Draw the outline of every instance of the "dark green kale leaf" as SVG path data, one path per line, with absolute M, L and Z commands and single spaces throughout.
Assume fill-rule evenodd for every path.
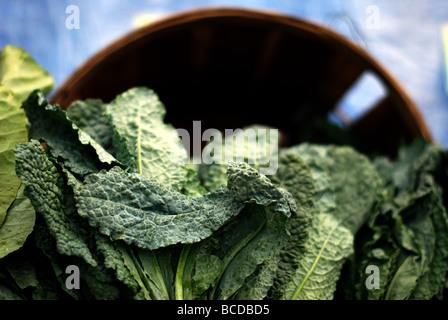
M 382 200 L 379 204 L 375 214 L 368 224 L 370 230 L 365 230 L 366 234 L 370 234 L 370 239 L 364 241 L 359 260 L 360 283 L 358 293 L 358 298 L 379 299 L 393 299 L 397 300 L 410 299 L 427 300 L 440 296 L 443 290 L 448 264 L 448 252 L 446 248 L 448 244 L 448 222 L 443 191 L 446 185 L 447 178 L 446 171 L 446 152 L 438 144 L 429 144 L 423 140 L 418 140 L 411 145 L 402 147 L 395 162 L 382 158 L 374 160 L 384 181 L 386 187 L 382 193 Z M 366 277 L 365 268 L 369 265 L 378 265 L 380 272 L 380 288 L 375 290 L 367 290 L 362 284 Z
M 115 151 L 112 140 L 113 132 L 112 126 L 109 117 L 105 115 L 107 104 L 98 99 L 88 99 L 86 100 L 78 100 L 72 103 L 67 109 L 68 118 L 74 122 L 79 128 L 85 132 L 96 141 L 109 153 L 113 156 Z
M 118 168 L 109 171 L 105 171 L 88 176 L 81 187 L 75 190 L 78 213 L 87 219 L 92 226 L 98 228 L 100 232 L 115 240 L 120 239 L 129 244 L 134 244 L 142 248 L 155 249 L 179 243 L 193 243 L 208 237 L 230 218 L 238 214 L 244 206 L 232 198 L 227 189 L 222 189 L 216 192 L 193 198 L 184 195 L 174 190 L 166 188 L 163 184 L 138 174 L 128 173 Z
M 292 153 L 298 155 L 307 163 L 314 161 L 317 165 L 325 170 L 331 178 L 334 187 L 336 199 L 335 215 L 355 234 L 359 229 L 370 217 L 373 207 L 377 202 L 379 190 L 381 186 L 381 181 L 373 164 L 368 158 L 351 147 L 345 146 L 328 145 L 328 146 L 303 143 L 303 144 L 283 150 L 284 153 Z
M 30 123 L 30 135 L 32 139 L 41 140 L 45 141 L 47 147 L 53 157 L 63 162 L 64 165 L 75 174 L 83 177 L 89 174 L 97 172 L 104 168 L 109 168 L 114 165 L 119 165 L 118 161 L 106 151 L 93 139 L 85 132 L 78 128 L 73 121 L 68 118 L 66 112 L 60 109 L 58 105 L 51 105 L 39 90 L 32 92 L 23 105 Z

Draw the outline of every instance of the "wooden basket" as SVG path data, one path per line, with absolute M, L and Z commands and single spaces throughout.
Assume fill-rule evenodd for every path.
M 191 11 L 174 15 L 132 32 L 104 49 L 92 57 L 80 68 L 56 91 L 51 100 L 66 109 L 76 99 L 99 98 L 109 102 L 118 94 L 134 86 L 146 86 L 155 90 L 167 109 L 166 122 L 191 131 L 193 120 L 202 120 L 202 130 L 209 128 L 240 128 L 254 123 L 275 126 L 291 137 L 289 144 L 301 142 L 294 140 L 295 135 L 313 116 L 326 114 L 335 107 L 336 103 L 365 71 L 373 72 L 387 89 L 387 96 L 360 119 L 350 125 L 353 132 L 368 146 L 386 154 L 394 155 L 399 144 L 422 136 L 431 141 L 431 135 L 416 107 L 395 79 L 376 61 L 366 52 L 343 37 L 321 26 L 299 19 L 273 13 L 229 8 L 217 8 Z

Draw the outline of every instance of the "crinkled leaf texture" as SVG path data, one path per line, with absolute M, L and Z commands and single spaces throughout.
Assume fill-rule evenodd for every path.
M 87 242 L 88 235 L 86 230 L 82 228 L 82 222 L 77 214 L 71 189 L 67 187 L 66 181 L 58 168 L 50 161 L 45 153 L 43 148 L 38 141 L 32 140 L 31 142 L 19 144 L 16 149 L 16 172 L 25 186 L 25 193 L 30 200 L 36 211 L 43 216 L 50 232 L 56 241 L 58 251 L 62 254 L 78 256 L 84 258 L 86 262 L 94 266 L 97 264 L 90 251 Z
M 128 173 L 117 167 L 109 171 L 105 171 L 88 176 L 81 187 L 75 190 L 78 211 L 80 215 L 87 218 L 92 226 L 98 227 L 100 232 L 109 236 L 113 239 L 121 239 L 130 244 L 134 244 L 142 248 L 154 249 L 180 243 L 191 243 L 199 241 L 209 236 L 233 216 L 237 215 L 244 206 L 232 198 L 228 190 L 224 189 L 195 198 L 191 198 L 171 189 L 166 188 L 163 184 L 138 174 Z
M 281 252 L 279 264 L 274 284 L 269 294 L 270 298 L 291 300 L 328 300 L 333 298 L 343 265 L 347 258 L 352 254 L 354 238 L 352 233 L 335 213 L 336 205 L 335 191 L 331 177 L 327 171 L 317 164 L 317 160 L 314 152 L 326 150 L 308 150 L 302 154 L 304 159 L 297 157 L 296 148 L 287 150 L 279 157 L 279 173 L 291 171 L 294 167 L 301 168 L 301 177 L 310 187 L 305 189 L 294 185 L 289 188 L 292 194 L 297 193 L 291 190 L 302 190 L 302 199 L 307 199 L 301 218 L 292 219 L 290 227 L 291 237 Z M 291 162 L 291 166 L 286 169 L 282 169 L 282 162 Z M 296 203 L 304 203 L 300 200 Z M 308 166 L 304 166 L 303 162 Z
M 342 266 L 346 259 L 353 251 L 353 236 L 349 229 L 344 226 L 339 219 L 335 218 L 332 214 L 324 213 L 317 213 L 313 217 L 307 240 L 305 244 L 304 252 L 293 277 L 294 280 L 287 283 L 283 289 L 283 295 L 282 299 L 293 300 L 332 300 L 336 288 L 336 283 L 339 278 Z
M 255 271 L 251 275 L 247 277 L 244 284 L 237 292 L 233 297 L 234 300 L 262 300 L 266 298 L 270 289 L 273 285 L 277 270 L 278 269 L 279 259 L 278 255 L 274 255 L 273 257 L 258 265 Z
M 300 215 L 306 216 L 314 204 L 314 200 L 315 188 L 310 168 L 300 157 L 294 154 L 280 154 L 278 161 L 278 168 L 276 174 L 269 177 L 273 184 L 288 191 L 292 196 L 297 207 L 297 210 Z
M 297 207 L 296 213 L 290 216 L 288 229 L 291 235 L 278 255 L 278 266 L 272 287 L 270 289 L 269 298 L 274 299 L 278 299 L 282 297 L 283 293 L 283 289 L 289 281 L 293 281 L 295 272 L 299 265 L 304 249 L 305 242 L 308 237 L 309 227 L 312 219 L 311 210 L 315 205 L 315 193 L 314 180 L 310 168 L 301 158 L 294 154 L 291 153 L 287 154 L 281 154 L 279 157 L 279 165 L 276 174 L 270 177 L 270 178 L 276 185 L 286 189 L 292 196 Z
M 308 228 L 312 218 L 311 211 L 318 202 L 315 202 L 316 192 L 314 185 L 314 181 L 310 167 L 299 157 L 294 154 L 280 154 L 278 161 L 278 168 L 275 175 L 270 176 L 270 180 L 279 188 L 287 191 L 286 196 L 291 195 L 292 199 L 290 202 L 294 204 L 296 208 L 294 209 L 289 221 L 289 229 L 291 237 L 283 249 L 286 255 L 291 255 L 294 251 L 297 255 L 303 248 L 304 242 L 307 237 Z
M 345 146 L 328 145 L 328 146 L 304 143 L 288 149 L 283 152 L 288 153 L 293 153 L 303 158 L 306 163 L 313 161 L 320 167 L 326 170 L 331 178 L 334 187 L 336 200 L 335 215 L 355 234 L 359 229 L 370 217 L 373 207 L 377 200 L 379 187 L 381 182 L 374 166 L 368 158 L 351 147 Z
M 161 280 L 169 262 L 159 260 L 164 254 L 159 250 L 172 248 L 174 244 L 182 243 L 187 245 L 178 259 L 175 281 L 175 297 L 199 298 L 215 283 L 213 297 L 221 299 L 227 299 L 234 295 L 246 282 L 253 283 L 258 279 L 247 279 L 257 271 L 257 266 L 267 262 L 282 248 L 289 235 L 287 228 L 287 221 L 295 204 L 287 201 L 286 193 L 273 185 L 268 178 L 244 163 L 228 165 L 228 188 L 221 188 L 215 192 L 192 198 L 167 188 L 158 182 L 135 173 L 129 173 L 117 168 L 88 176 L 81 187 L 75 188 L 76 200 L 79 214 L 86 217 L 92 226 L 97 227 L 99 231 L 115 240 L 120 239 L 129 244 L 135 245 L 141 248 L 136 250 L 122 245 L 120 250 L 128 267 L 144 290 L 146 298 L 166 299 L 174 296 L 170 291 L 170 278 Z M 189 243 L 194 243 L 193 247 L 189 251 Z M 212 249 L 218 253 L 211 254 Z M 158 264 L 162 269 L 155 268 Z
M 85 132 L 101 145 L 106 151 L 113 155 L 114 155 L 114 150 L 112 138 L 113 134 L 112 128 L 109 117 L 107 117 L 105 113 L 107 105 L 98 99 L 88 99 L 83 101 L 79 100 L 72 103 L 67 109 L 67 114 L 70 120 L 72 120 L 79 128 Z
M 283 199 L 283 194 L 273 186 L 267 178 L 261 175 L 254 169 L 240 165 L 230 165 L 229 170 L 229 179 L 228 188 L 221 188 L 215 192 L 192 198 L 166 187 L 159 182 L 134 173 L 128 173 L 117 167 L 109 171 L 104 171 L 88 176 L 81 187 L 75 189 L 75 195 L 79 214 L 87 218 L 92 226 L 98 227 L 100 231 L 114 239 L 121 239 L 130 244 L 134 244 L 142 248 L 155 249 L 179 243 L 192 243 L 197 242 L 209 236 L 231 218 L 239 213 L 246 203 L 264 203 L 267 195 L 275 199 Z M 277 204 L 279 210 L 289 217 L 289 205 L 284 201 Z
M 174 127 L 164 123 L 165 108 L 154 91 L 144 87 L 135 87 L 117 96 L 106 108 L 105 114 L 109 117 L 113 130 L 113 141 L 117 158 L 128 167 L 128 171 L 141 174 L 149 178 L 156 180 L 170 188 L 181 190 L 187 178 L 185 162 L 187 157 L 187 153 L 180 140 Z

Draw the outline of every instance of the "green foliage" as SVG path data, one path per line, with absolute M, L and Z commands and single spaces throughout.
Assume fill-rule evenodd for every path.
M 20 101 L 25 100 L 32 91 L 39 88 L 44 94 L 48 94 L 55 85 L 53 77 L 45 70 L 23 49 L 10 45 L 6 45 L 0 52 L 0 83 L 5 86 L 11 89 Z
M 108 103 L 95 99 L 74 102 L 67 111 L 50 104 L 44 95 L 48 90 L 48 75 L 34 66 L 28 71 L 42 80 L 17 90 L 13 86 L 25 78 L 20 64 L 0 74 L 0 173 L 2 173 L 0 207 L 0 299 L 78 299 L 78 300 L 261 299 L 310 300 L 342 299 L 442 299 L 448 269 L 448 153 L 441 146 L 420 140 L 402 148 L 396 161 L 383 157 L 370 158 L 350 146 L 307 143 L 281 149 L 272 135 L 264 145 L 268 152 L 258 149 L 269 127 L 251 126 L 226 139 L 205 146 L 219 158 L 231 150 L 239 161 L 193 165 L 185 163 L 186 153 L 172 126 L 164 122 L 165 108 L 152 90 L 141 87 L 129 89 Z M 81 289 L 71 290 L 65 285 L 67 265 L 79 266 Z M 370 281 L 366 272 L 371 265 L 379 268 L 378 287 L 365 286 Z M 0 55 L 0 64 L 16 63 L 5 55 L 20 52 L 20 60 L 32 63 L 23 53 L 9 48 Z M 253 137 L 233 146 L 233 150 L 223 148 L 227 139 Z M 262 175 L 262 168 L 276 167 L 275 174 Z
M 14 150 L 17 144 L 28 141 L 27 118 L 21 107 L 21 103 L 34 89 L 40 89 L 47 93 L 54 87 L 54 80 L 26 51 L 20 48 L 9 45 L 0 50 L 0 246 L 0 258 L 1 258 L 21 247 L 33 228 L 35 216 L 34 211 L 26 197 L 23 197 L 23 188 L 20 181 L 15 173 L 15 161 Z

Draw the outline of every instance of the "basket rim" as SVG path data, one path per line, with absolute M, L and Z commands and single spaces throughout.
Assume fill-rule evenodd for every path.
M 96 52 L 74 71 L 55 91 L 51 98 L 52 104 L 57 104 L 58 99 L 83 77 L 90 72 L 112 53 L 122 48 L 138 41 L 148 35 L 172 27 L 177 27 L 181 25 L 208 19 L 233 18 L 251 19 L 257 21 L 269 22 L 310 33 L 346 50 L 364 61 L 368 67 L 378 75 L 389 90 L 407 106 L 407 110 L 399 110 L 402 114 L 407 112 L 415 121 L 422 136 L 429 141 L 434 140 L 418 108 L 395 77 L 363 48 L 342 35 L 323 25 L 298 17 L 275 11 L 223 6 L 225 7 L 197 8 L 170 14 L 124 35 Z

